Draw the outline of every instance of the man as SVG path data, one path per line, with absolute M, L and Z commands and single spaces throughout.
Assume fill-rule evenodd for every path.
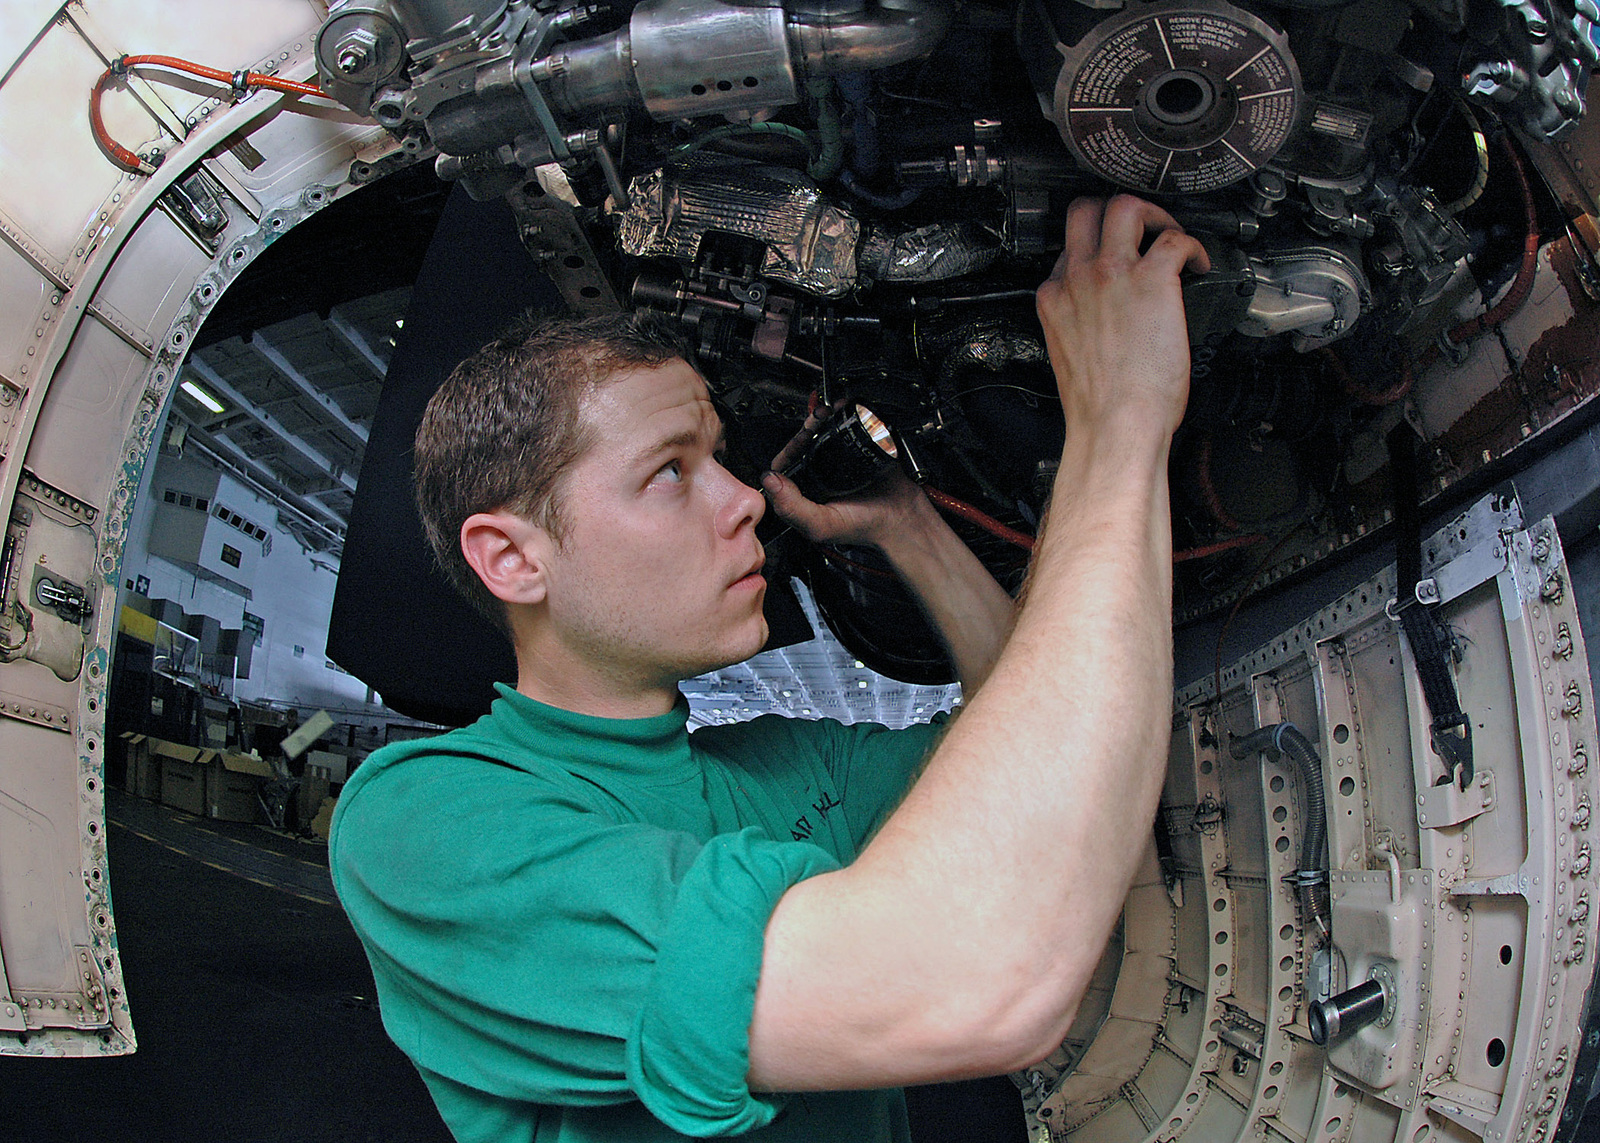
M 813 505 L 776 474 L 763 482 L 777 511 L 814 538 L 877 545 L 944 636 L 965 686 L 965 710 L 943 733 L 767 719 L 687 734 L 678 681 L 751 655 L 764 643 L 762 556 L 754 532 L 764 501 L 720 465 L 720 427 L 701 379 L 674 350 L 626 325 L 547 331 L 531 343 L 493 346 L 446 381 L 417 434 L 417 499 L 437 553 L 460 587 L 506 627 L 517 651 L 518 681 L 474 727 L 374 754 L 344 789 L 331 840 L 335 884 L 373 963 L 386 1029 L 415 1062 L 458 1140 L 658 1140 L 715 1135 L 812 1142 L 905 1139 L 901 1085 L 1016 1071 L 1058 1046 L 1110 932 L 1143 848 L 1164 771 L 1170 682 L 1170 531 L 1165 458 L 1186 401 L 1188 363 L 1178 271 L 1206 269 L 1205 253 L 1154 205 L 1122 197 L 1071 206 L 1064 253 L 1037 301 L 1068 427 L 1049 518 L 1014 625 L 1009 600 L 909 482 L 848 505 Z

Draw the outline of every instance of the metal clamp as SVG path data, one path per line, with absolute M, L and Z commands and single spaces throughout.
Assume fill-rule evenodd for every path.
M 1440 603 L 1442 597 L 1436 578 L 1429 577 L 1418 581 L 1415 586 L 1414 596 L 1403 601 L 1397 597 L 1389 600 L 1385 605 L 1385 613 L 1392 621 L 1399 622 L 1402 611 L 1414 606 L 1433 606 Z

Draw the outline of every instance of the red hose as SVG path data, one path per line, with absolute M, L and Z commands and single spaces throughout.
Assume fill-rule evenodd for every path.
M 1031 552 L 1034 546 L 1034 538 L 1012 528 L 989 516 L 973 506 L 935 488 L 924 485 L 923 490 L 936 506 L 976 525 L 999 538 Z
M 240 90 L 262 88 L 292 95 L 326 96 L 317 86 L 250 71 L 231 73 L 167 55 L 125 55 L 117 58 L 97 80 L 91 92 L 89 110 L 91 130 L 97 142 L 116 165 L 129 172 L 149 175 L 156 168 L 112 139 L 105 127 L 100 105 L 102 95 L 113 79 L 118 78 L 134 67 L 157 66 L 190 74 Z
M 1236 532 L 1241 530 L 1241 526 L 1226 510 L 1216 489 L 1211 470 L 1211 460 L 1213 448 L 1213 434 L 1208 432 L 1202 437 L 1197 458 L 1197 477 L 1205 504 L 1213 519 L 1226 530 Z
M 1178 563 L 1207 557 L 1238 548 L 1266 542 L 1269 537 L 1259 534 L 1248 534 L 1229 538 L 1205 546 L 1175 551 L 1173 555 L 1173 562 Z
M 1507 319 L 1519 309 L 1532 287 L 1537 266 L 1539 235 L 1536 208 L 1528 176 L 1508 134 L 1502 134 L 1499 141 L 1509 160 L 1518 182 L 1526 223 L 1523 256 L 1512 284 L 1500 301 L 1492 309 L 1450 330 L 1446 337 L 1453 343 L 1458 344 Z
M 1518 182 L 1525 220 L 1525 235 L 1522 259 L 1511 285 L 1498 303 L 1486 312 L 1447 331 L 1445 337 L 1452 344 L 1460 344 L 1509 318 L 1521 307 L 1531 290 L 1536 273 L 1539 242 L 1537 211 L 1530 183 L 1525 168 L 1510 139 L 1509 134 L 1502 134 L 1499 140 Z M 1439 351 L 1438 346 L 1430 346 L 1415 363 L 1414 372 L 1420 373 L 1436 362 Z
M 930 486 L 923 485 L 923 490 L 936 506 L 979 526 L 997 537 L 1031 552 L 1034 547 L 1034 538 L 1003 524 L 969 504 Z M 1232 537 L 1201 547 L 1177 551 L 1172 555 L 1175 563 L 1204 558 L 1238 548 L 1263 543 L 1269 538 L 1258 533 Z

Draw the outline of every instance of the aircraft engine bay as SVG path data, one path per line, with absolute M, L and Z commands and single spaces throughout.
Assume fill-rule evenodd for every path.
M 522 253 L 573 313 L 641 307 L 678 326 L 696 348 L 728 429 L 731 468 L 752 481 L 809 416 L 823 425 L 795 475 L 814 496 L 846 496 L 896 464 L 918 481 L 1007 588 L 1020 587 L 1064 432 L 1032 297 L 1057 255 L 1069 200 L 1128 189 L 1159 201 L 1207 244 L 1215 269 L 1186 283 L 1193 391 L 1172 457 L 1177 678 L 1168 776 L 1145 867 L 1066 1043 L 1015 1081 L 1037 1142 L 1568 1143 L 1599 1080 L 1600 739 L 1592 677 L 1600 613 L 1600 116 L 1584 114 L 1600 16 L 1591 0 L 663 0 L 588 5 L 518 0 L 241 0 L 225 5 L 42 0 L 0 13 L 0 496 L 9 512 L 0 576 L 0 1054 L 81 1056 L 132 1052 L 137 1044 L 116 941 L 104 833 L 106 712 L 129 523 L 164 440 L 217 426 L 176 392 L 202 369 L 201 329 L 247 270 L 271 277 L 299 229 L 381 201 L 388 176 L 433 178 L 507 214 Z M 770 534 L 771 578 L 802 581 L 823 621 L 858 660 L 891 678 L 935 686 L 954 677 L 931 631 L 873 551 L 810 544 Z M 324 544 L 344 544 L 344 522 L 300 498 Z M 233 400 L 233 418 L 271 420 Z

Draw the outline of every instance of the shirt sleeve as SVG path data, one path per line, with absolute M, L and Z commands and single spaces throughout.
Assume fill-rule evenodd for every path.
M 783 891 L 807 877 L 839 867 L 827 852 L 807 843 L 773 840 L 756 828 L 718 836 L 704 844 L 688 834 L 641 824 L 619 824 L 589 804 L 581 791 L 481 759 L 434 757 L 392 767 L 341 810 L 333 841 L 335 887 L 372 959 L 386 1030 L 420 1066 L 479 1091 L 537 1103 L 594 1106 L 638 1099 L 669 1128 L 693 1136 L 739 1134 L 765 1125 L 783 1108 L 784 1096 L 747 1090 L 748 1032 L 767 921 Z

